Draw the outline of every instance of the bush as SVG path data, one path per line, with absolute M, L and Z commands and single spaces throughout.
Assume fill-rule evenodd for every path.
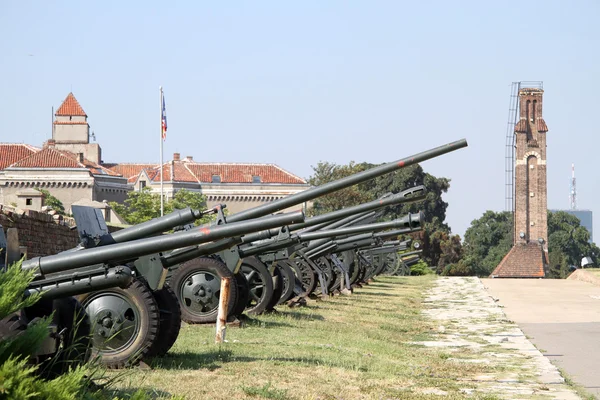
M 411 275 L 417 276 L 420 275 L 425 275 L 432 274 L 434 273 L 427 263 L 422 260 L 418 260 L 420 261 L 410 267 L 411 271 Z

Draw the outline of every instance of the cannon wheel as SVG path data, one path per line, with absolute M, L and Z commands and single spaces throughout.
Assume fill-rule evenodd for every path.
M 170 284 L 174 289 L 180 304 L 182 320 L 188 323 L 211 323 L 216 322 L 217 318 L 220 294 L 221 278 L 226 277 L 232 278 L 233 283 L 233 274 L 224 263 L 216 259 L 205 257 L 200 257 L 181 264 L 177 269 L 171 279 Z M 238 288 L 236 284 L 231 284 L 230 289 L 230 295 L 228 309 L 230 315 L 236 304 L 238 293 Z
M 294 292 L 295 276 L 294 272 L 287 260 L 277 262 L 277 265 L 282 273 L 282 281 L 283 291 L 281 295 L 276 304 L 281 304 L 286 301 L 293 297 Z
M 157 303 L 153 294 L 144 280 L 137 277 L 127 289 L 113 288 L 81 295 L 79 299 L 89 315 L 92 326 L 92 357 L 99 357 L 102 364 L 110 368 L 121 368 L 134 365 L 148 356 L 150 349 L 158 338 L 160 315 Z
M 234 280 L 237 287 L 238 293 L 238 297 L 235 305 L 231 313 L 232 316 L 237 316 L 241 315 L 244 311 L 249 301 L 250 297 L 250 290 L 248 282 L 244 274 L 240 271 L 234 275 Z
M 284 279 L 284 273 L 282 269 L 275 264 L 272 268 L 272 278 L 274 290 L 270 300 L 267 305 L 266 311 L 273 311 L 275 307 L 278 303 L 282 296 L 285 288 Z
M 166 283 L 161 290 L 152 291 L 159 309 L 160 317 L 158 336 L 157 340 L 153 343 L 147 357 L 162 357 L 171 349 L 178 337 L 181 326 L 181 312 L 179 302 L 174 292 Z
M 263 263 L 254 257 L 249 257 L 242 260 L 241 271 L 245 275 L 249 285 L 250 291 L 250 298 L 245 311 L 249 314 L 262 314 L 266 309 L 274 294 L 274 289 L 273 280 L 271 274 Z
M 290 260 L 290 264 L 296 276 L 301 282 L 304 292 L 298 295 L 302 297 L 307 296 L 315 290 L 317 283 L 317 279 L 316 274 L 309 264 L 303 260 L 298 258 Z

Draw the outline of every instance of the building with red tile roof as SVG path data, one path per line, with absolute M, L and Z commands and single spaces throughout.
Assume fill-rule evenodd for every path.
M 31 193 L 31 189 L 40 188 L 46 189 L 63 202 L 68 212 L 72 203 L 80 201 L 106 202 L 111 201 L 123 202 L 130 191 L 149 187 L 154 193 L 160 193 L 161 169 L 159 163 L 103 163 L 100 144 L 90 142 L 90 128 L 87 121 L 88 117 L 73 93 L 69 93 L 55 113 L 51 139 L 40 148 L 24 144 L 0 144 L 0 204 L 13 204 L 23 200 L 26 193 Z M 178 191 L 184 189 L 206 195 L 208 207 L 220 203 L 226 203 L 230 212 L 236 212 L 304 190 L 309 187 L 306 181 L 274 164 L 228 163 L 203 163 L 194 161 L 191 155 L 182 160 L 179 153 L 175 153 L 173 159 L 163 164 L 162 169 L 163 192 L 168 200 Z

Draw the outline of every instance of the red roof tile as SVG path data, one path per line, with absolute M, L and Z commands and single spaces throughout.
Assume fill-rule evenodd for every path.
M 253 176 L 260 176 L 261 183 L 272 184 L 306 184 L 305 180 L 273 164 L 224 163 L 200 163 L 185 161 L 174 161 L 174 180 L 178 182 L 187 182 L 210 183 L 213 175 L 219 175 L 222 183 L 253 183 Z M 145 169 L 151 181 L 160 181 L 158 164 L 115 164 L 104 164 L 104 166 L 128 178 L 129 182 L 135 182 L 141 172 Z M 163 164 L 163 181 L 171 181 L 171 161 Z
M 95 163 L 89 160 L 84 159 L 80 162 L 77 154 L 62 150 L 58 150 L 52 147 L 47 147 L 37 152 L 10 165 L 10 168 L 86 168 L 93 174 L 100 175 L 121 176 L 119 174 Z
M 74 96 L 72 92 L 67 95 L 67 96 L 61 105 L 57 110 L 55 114 L 57 116 L 83 116 L 88 117 Z
M 136 181 L 138 176 L 142 170 L 146 169 L 150 169 L 154 168 L 157 164 L 139 163 L 106 163 L 102 165 L 102 166 L 110 170 L 127 178 L 131 181 L 132 177 L 134 182 Z
M 28 157 L 34 153 L 40 151 L 40 149 L 30 145 L 24 144 L 0 143 L 0 171 L 11 165 L 23 159 Z
M 200 182 L 211 183 L 213 175 L 220 175 L 222 183 L 253 183 L 253 176 L 260 176 L 261 183 L 296 184 L 306 184 L 305 180 L 285 170 L 274 164 L 250 164 L 228 163 L 197 163 L 187 162 L 186 164 L 190 171 L 197 177 Z

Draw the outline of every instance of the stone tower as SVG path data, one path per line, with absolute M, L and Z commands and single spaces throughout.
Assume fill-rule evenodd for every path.
M 519 91 L 519 105 L 520 111 L 519 120 L 515 128 L 516 143 L 515 154 L 515 185 L 514 240 L 513 247 L 493 272 L 491 277 L 521 277 L 525 278 L 544 277 L 547 251 L 547 194 L 546 159 L 546 134 L 548 129 L 542 115 L 543 97 L 543 89 L 524 88 Z
M 96 163 L 101 163 L 101 150 L 98 144 L 89 142 L 89 125 L 87 121 L 87 115 L 73 94 L 69 93 L 61 105 L 55 113 L 55 118 L 53 125 L 52 139 L 56 148 L 60 150 L 64 150 L 80 155 L 84 158 Z

